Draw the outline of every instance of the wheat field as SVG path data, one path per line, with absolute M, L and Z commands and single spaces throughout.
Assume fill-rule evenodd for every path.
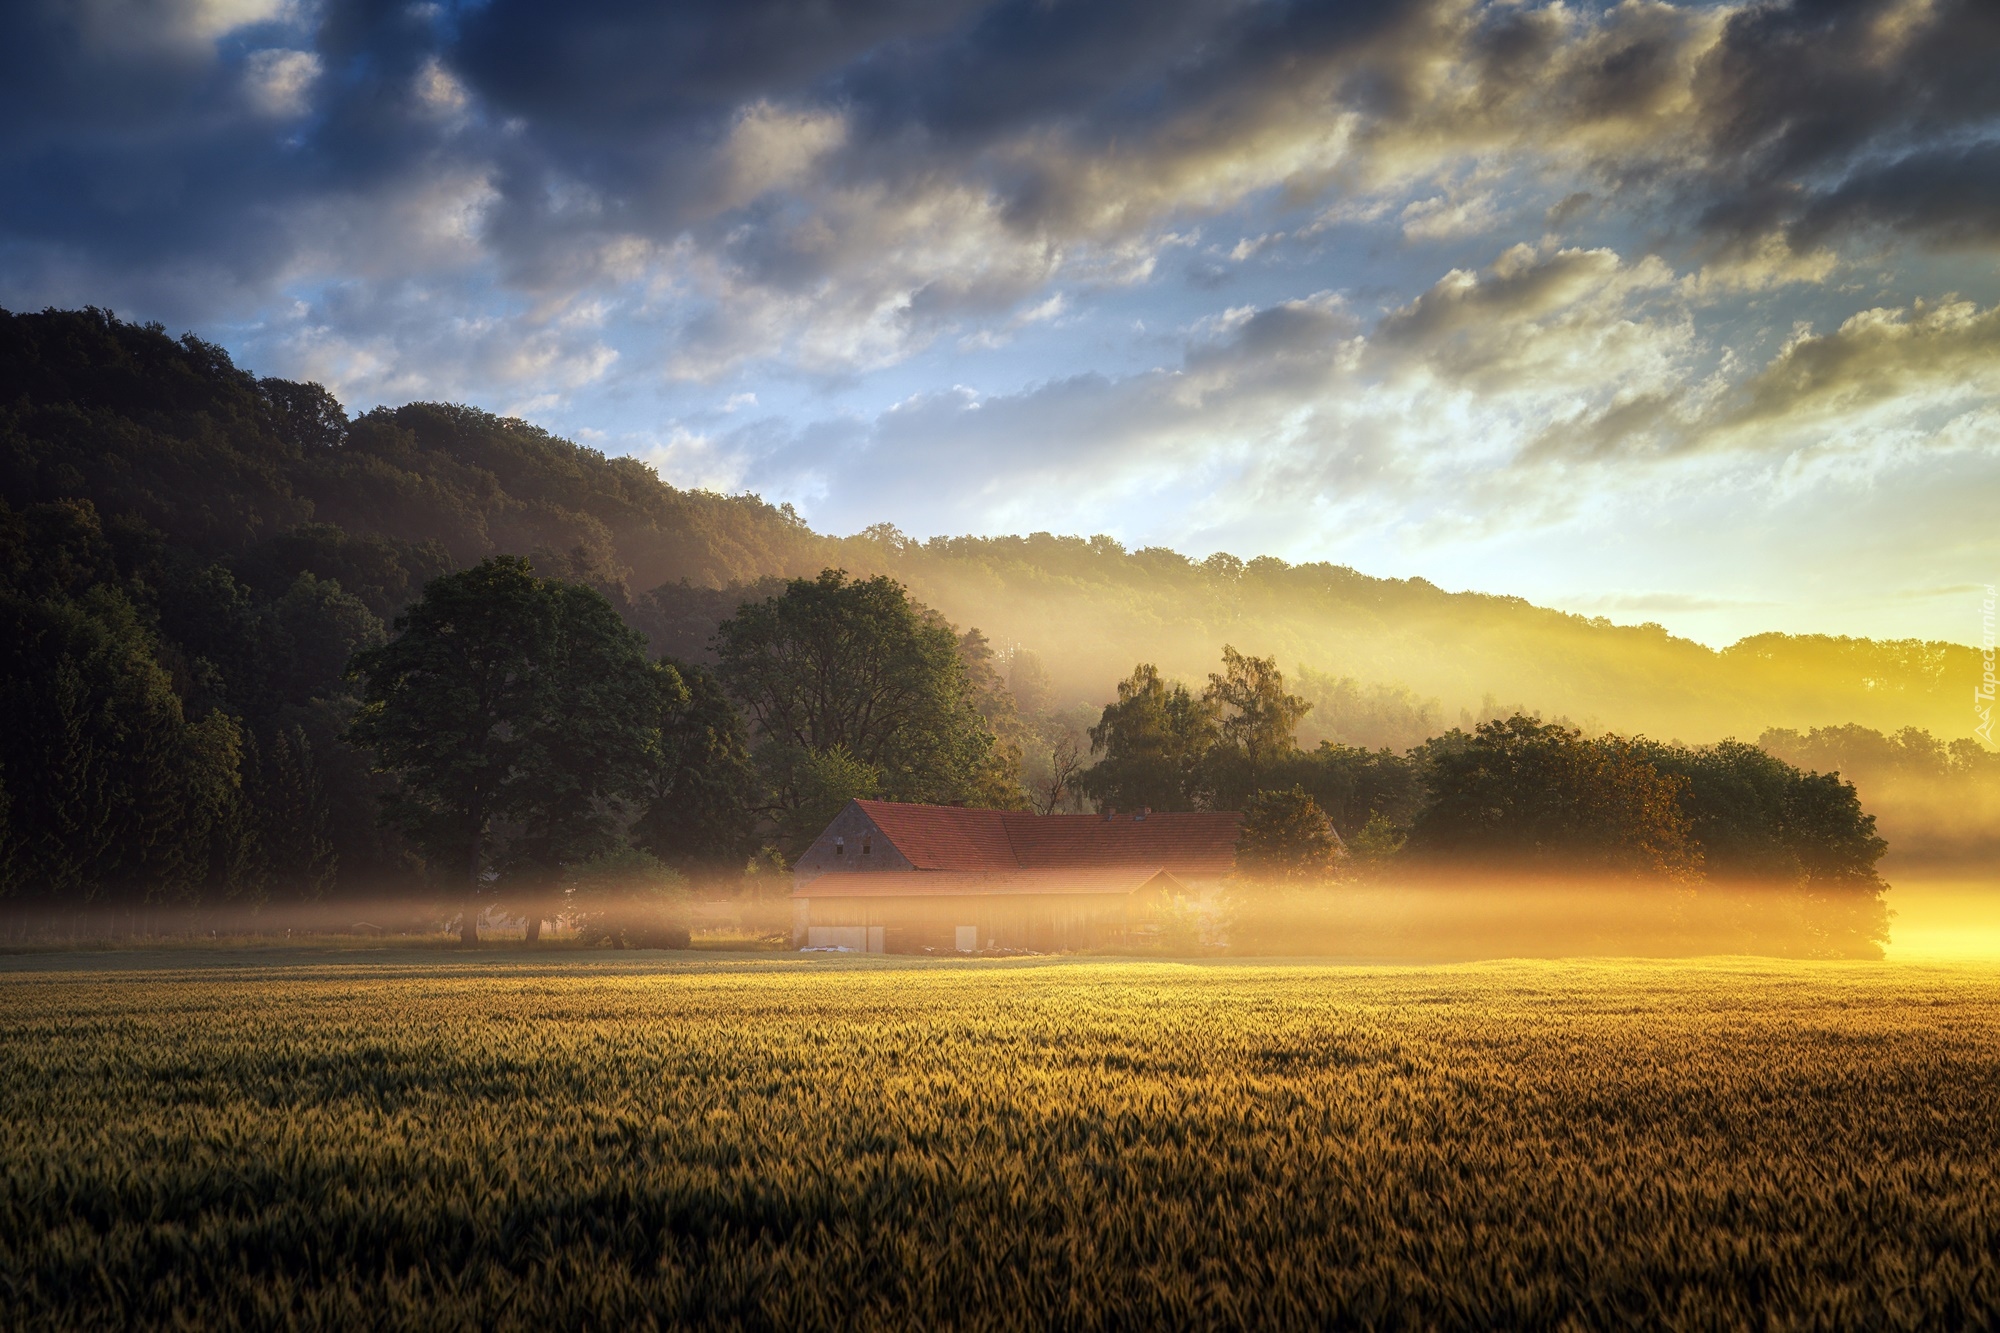
M 0 958 L 0 1322 L 9 1326 L 374 1327 L 598 1326 L 889 1327 L 1967 1327 L 2000 1319 L 2000 982 L 1984 965 L 1518 962 L 1412 969 L 1128 961 L 996 961 L 295 951 Z

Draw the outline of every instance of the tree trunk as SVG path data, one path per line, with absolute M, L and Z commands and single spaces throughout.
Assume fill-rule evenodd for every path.
M 538 943 L 543 922 L 541 917 L 531 908 L 526 924 L 525 935 L 526 942 L 531 944 Z
M 460 942 L 462 946 L 475 946 L 478 942 L 477 928 L 478 896 L 481 885 L 480 872 L 480 839 L 476 834 L 472 840 L 469 858 L 469 876 L 461 919 Z

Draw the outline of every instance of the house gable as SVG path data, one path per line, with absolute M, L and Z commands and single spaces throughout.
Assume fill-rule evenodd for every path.
M 825 874 L 854 871 L 887 872 L 908 872 L 918 868 L 880 828 L 866 807 L 878 803 L 850 801 L 800 857 L 794 866 L 795 882 L 804 883 Z

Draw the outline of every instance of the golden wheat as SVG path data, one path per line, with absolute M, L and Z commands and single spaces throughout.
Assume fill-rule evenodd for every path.
M 264 956 L 12 959 L 1 978 L 0 1323 L 469 1327 L 688 1324 L 767 1326 L 1939 1327 L 1990 1324 L 2000 1310 L 2000 981 L 1975 968 L 1779 963 L 1507 963 L 1410 970 L 1157 963 L 428 956 L 407 953 Z

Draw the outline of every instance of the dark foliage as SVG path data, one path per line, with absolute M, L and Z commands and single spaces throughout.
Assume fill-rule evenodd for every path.
M 1208 757 L 1220 734 L 1213 701 L 1191 693 L 1182 683 L 1165 681 L 1153 664 L 1141 664 L 1117 688 L 1117 700 L 1105 707 L 1100 722 L 1089 730 L 1092 753 L 1103 756 L 1079 778 L 1080 787 L 1103 807 L 1132 810 L 1184 811 L 1199 808 L 1207 801 Z
M 1756 747 L 1731 740 L 1709 747 L 1645 745 L 1641 751 L 1658 770 L 1681 779 L 1681 806 L 1700 845 L 1710 877 L 1768 879 L 1840 887 L 1879 885 L 1875 865 L 1888 848 L 1874 832 L 1874 817 L 1863 811 L 1855 788 L 1834 773 L 1806 773 Z
M 1702 855 L 1679 803 L 1685 780 L 1659 773 L 1642 750 L 1616 738 L 1589 740 L 1573 729 L 1518 716 L 1479 726 L 1471 736 L 1455 732 L 1420 749 L 1428 797 L 1412 825 L 1409 846 L 1412 853 L 1474 858 L 1488 865 L 1564 867 L 1603 873 L 1690 877 L 1699 873 Z
M 636 792 L 657 763 L 660 684 L 639 640 L 600 594 L 577 585 L 538 579 L 520 558 L 496 557 L 435 581 L 397 623 L 394 639 L 355 658 L 363 699 L 348 736 L 373 751 L 381 768 L 401 779 L 388 810 L 461 898 L 461 934 L 475 941 L 477 911 L 488 896 L 489 871 L 497 869 L 525 889 L 515 894 L 536 921 L 542 895 L 553 901 L 562 870 L 617 847 L 609 801 Z M 494 825 L 504 818 L 518 827 L 503 851 L 492 846 Z
M 756 813 L 759 798 L 742 720 L 715 673 L 699 664 L 663 658 L 660 676 L 660 758 L 640 794 L 641 809 L 632 831 L 636 843 L 665 864 L 692 875 L 713 875 L 740 870 L 757 847 Z
M 15 896 L 71 906 L 143 900 L 217 902 L 411 889 L 416 863 L 401 836 L 378 821 L 381 800 L 395 791 L 343 737 L 356 702 L 343 671 L 432 580 L 497 552 L 534 555 L 537 571 L 595 587 L 653 638 L 671 637 L 672 622 L 625 590 L 675 580 L 731 585 L 811 562 L 819 541 L 791 514 L 754 500 L 675 491 L 647 469 L 472 409 L 418 404 L 351 421 L 324 388 L 243 374 L 218 347 L 89 311 L 0 316 L 0 591 L 9 621 L 4 685 L 23 723 L 0 741 L 6 817 L 0 828 L 0 870 Z M 704 640 L 724 613 L 698 616 Z
M 790 811 L 812 802 L 812 793 L 830 763 L 873 774 L 872 786 L 892 799 L 943 802 L 977 800 L 990 768 L 995 738 L 980 715 L 952 628 L 910 600 L 901 586 L 884 577 L 850 581 L 841 570 L 825 570 L 815 579 L 794 579 L 780 595 L 745 605 L 716 633 L 720 676 L 749 713 L 758 741 L 758 758 L 778 809 Z
M 1237 848 L 1239 870 L 1252 879 L 1272 883 L 1323 881 L 1333 873 L 1342 844 L 1331 823 L 1304 788 L 1295 786 L 1287 790 L 1268 790 L 1256 792 L 1245 805 L 1245 817 Z

